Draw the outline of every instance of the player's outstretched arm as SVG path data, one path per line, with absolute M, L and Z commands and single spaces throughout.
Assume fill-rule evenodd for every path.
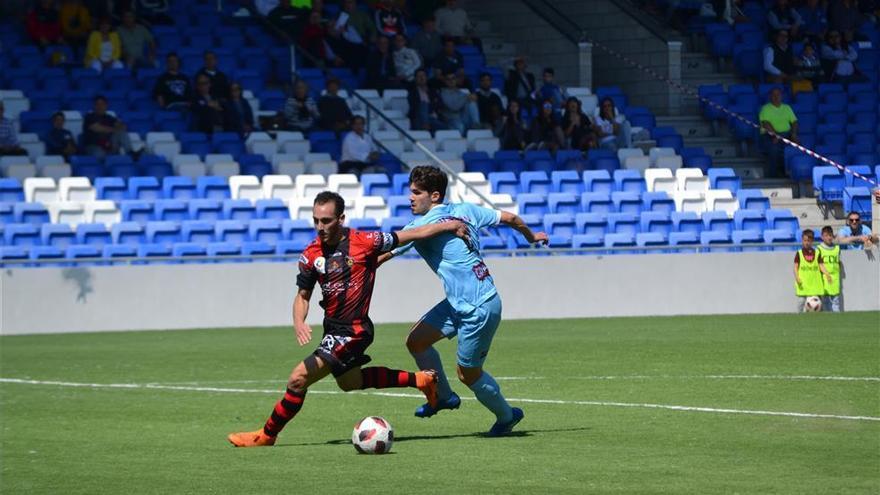
M 548 240 L 547 234 L 543 232 L 534 233 L 518 215 L 509 212 L 503 211 L 501 213 L 501 223 L 509 226 L 521 233 L 526 240 L 530 243 L 534 243 L 538 242 L 543 244 L 547 244 Z
M 467 226 L 464 222 L 457 220 L 430 224 L 405 230 L 394 232 L 398 239 L 398 245 L 404 245 L 414 241 L 430 238 L 443 233 L 452 233 L 458 237 L 466 240 L 469 236 L 469 232 Z
M 308 315 L 310 298 L 312 294 L 311 290 L 299 288 L 295 297 L 293 305 L 293 315 L 294 327 L 298 343 L 302 346 L 306 344 L 311 340 L 312 330 L 309 325 L 305 321 Z

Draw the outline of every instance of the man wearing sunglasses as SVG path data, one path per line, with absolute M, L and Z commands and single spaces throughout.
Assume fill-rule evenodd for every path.
M 841 228 L 838 232 L 838 242 L 843 249 L 871 249 L 874 245 L 878 243 L 878 236 L 872 233 L 869 227 L 862 223 L 860 214 L 856 212 L 850 212 L 847 216 L 846 225 Z

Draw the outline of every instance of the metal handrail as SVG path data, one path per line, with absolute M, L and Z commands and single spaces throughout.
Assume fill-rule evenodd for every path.
M 571 19 L 564 15 L 554 6 L 545 0 L 521 0 L 530 10 L 540 17 L 563 36 L 574 44 L 578 44 L 583 38 L 583 29 Z M 558 18 L 563 20 L 579 34 L 576 36 L 567 31 L 555 20 L 551 16 L 547 15 L 547 10 L 554 12 Z M 540 6 L 535 4 L 541 4 Z
M 359 100 L 368 110 L 370 116 L 370 111 L 374 112 L 421 151 L 442 170 L 453 177 L 454 181 L 464 184 L 465 188 L 478 197 L 486 204 L 495 208 L 495 204 L 479 190 L 468 182 L 462 180 L 456 172 L 433 152 L 412 136 L 409 132 L 398 125 L 382 111 L 357 92 L 357 88 L 346 88 L 348 94 Z M 267 28 L 294 48 L 298 54 L 302 55 L 318 68 L 322 70 L 326 76 L 332 75 L 323 63 L 283 32 L 278 29 L 264 18 L 260 16 L 261 23 Z M 406 164 L 401 159 L 382 144 L 380 140 L 376 139 L 381 148 L 390 154 L 394 155 L 400 162 Z

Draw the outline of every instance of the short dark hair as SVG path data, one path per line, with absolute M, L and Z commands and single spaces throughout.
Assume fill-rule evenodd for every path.
M 359 120 L 365 124 L 366 123 L 365 119 L 362 115 L 358 114 L 357 114 L 352 117 L 352 125 L 355 121 Z
M 338 218 L 344 213 L 345 207 L 344 199 L 337 193 L 330 191 L 324 191 L 315 196 L 314 205 L 322 205 L 332 201 L 335 203 L 335 214 Z
M 448 184 L 448 178 L 446 174 L 438 168 L 433 166 L 418 166 L 413 168 L 410 174 L 410 183 L 415 185 L 419 188 L 426 191 L 430 194 L 437 191 L 440 195 L 441 202 L 445 197 Z
M 95 96 L 93 101 L 95 102 L 102 101 L 107 102 L 107 98 L 104 95 L 100 94 Z
M 813 240 L 815 237 L 814 231 L 811 229 L 806 229 L 802 231 L 802 238 L 807 238 L 811 240 Z
M 545 74 L 548 74 L 555 75 L 555 72 L 553 68 L 549 67 L 548 67 L 543 70 L 544 75 Z
M 485 77 L 487 77 L 491 78 L 491 74 L 487 72 L 481 72 L 479 75 L 479 79 L 481 79 Z
M 823 235 L 827 233 L 833 235 L 833 228 L 830 226 L 824 226 L 821 230 L 821 234 L 823 234 Z
M 64 112 L 58 111 L 54 113 L 53 113 L 50 120 L 53 120 L 58 117 L 65 118 Z

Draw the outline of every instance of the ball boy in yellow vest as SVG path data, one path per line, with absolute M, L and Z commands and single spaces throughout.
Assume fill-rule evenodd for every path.
M 824 288 L 823 307 L 823 311 L 841 312 L 840 260 L 840 246 L 834 244 L 835 238 L 832 226 L 824 226 L 821 231 L 822 242 L 818 246 L 822 261 L 830 278 L 826 277 L 823 284 Z
M 802 232 L 802 249 L 797 251 L 794 261 L 794 270 L 796 294 L 799 298 L 798 307 L 798 312 L 803 312 L 805 302 L 807 297 L 815 296 L 821 298 L 826 294 L 823 283 L 823 277 L 829 283 L 833 282 L 823 262 L 822 254 L 813 248 L 814 234 L 810 228 Z

